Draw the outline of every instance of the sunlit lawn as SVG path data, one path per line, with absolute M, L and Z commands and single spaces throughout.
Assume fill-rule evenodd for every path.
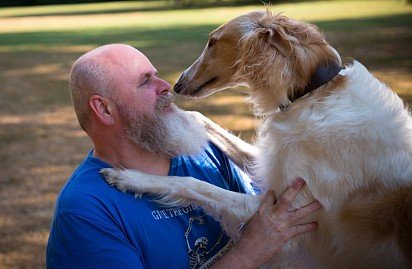
M 53 206 L 58 191 L 70 173 L 92 146 L 79 127 L 71 108 L 67 85 L 67 78 L 72 63 L 83 53 L 99 45 L 110 43 L 127 43 L 137 47 L 149 56 L 161 75 L 173 84 L 179 73 L 192 63 L 200 53 L 207 39 L 208 32 L 229 19 L 248 11 L 266 8 L 262 6 L 204 8 L 198 9 L 176 9 L 161 1 L 131 2 L 71 5 L 0 9 L 0 161 L 3 168 L 0 178 L 0 268 L 44 268 L 44 253 Z M 412 6 L 399 1 L 326 1 L 276 5 L 272 6 L 273 11 L 282 12 L 291 17 L 310 21 L 322 28 L 331 44 L 336 47 L 346 61 L 351 57 L 363 62 L 375 75 L 394 89 L 407 101 L 412 102 L 412 50 Z M 204 100 L 194 102 L 178 99 L 178 103 L 187 109 L 199 110 L 246 139 L 252 139 L 257 122 L 252 115 L 248 105 L 244 104 L 245 88 L 223 92 Z

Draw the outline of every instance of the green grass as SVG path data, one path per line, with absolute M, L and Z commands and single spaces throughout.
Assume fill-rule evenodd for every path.
M 202 51 L 210 31 L 225 21 L 249 11 L 267 8 L 263 6 L 205 7 L 198 9 L 177 9 L 163 1 L 141 2 L 130 1 L 96 4 L 68 5 L 0 9 L 0 160 L 3 168 L 0 177 L 0 268 L 44 268 L 44 252 L 52 210 L 57 193 L 63 183 L 91 146 L 90 141 L 79 128 L 71 106 L 67 86 L 69 70 L 74 61 L 83 53 L 100 45 L 110 43 L 128 43 L 142 50 L 159 70 L 159 74 L 173 84 L 180 72 L 190 65 Z M 306 2 L 275 5 L 270 8 L 276 12 L 283 11 L 286 15 L 315 23 L 325 32 L 327 39 L 340 53 L 345 60 L 351 57 L 360 61 L 380 79 L 394 89 L 412 105 L 412 51 L 409 46 L 412 42 L 412 6 L 400 1 L 373 1 L 334 1 Z M 244 99 L 242 88 L 223 92 L 206 99 L 194 102 L 178 98 L 177 102 L 186 109 L 201 111 L 219 123 L 248 139 L 253 138 L 256 121 Z

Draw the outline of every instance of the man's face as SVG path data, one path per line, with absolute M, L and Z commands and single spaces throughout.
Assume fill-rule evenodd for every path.
M 166 123 L 167 117 L 165 115 L 175 113 L 175 111 L 165 111 L 165 107 L 170 107 L 175 110 L 175 106 L 170 103 L 174 100 L 170 92 L 157 99 L 154 113 L 142 113 L 137 108 L 123 105 L 122 103 L 118 103 L 118 109 L 122 122 L 123 128 L 131 141 L 138 147 L 153 152 L 163 154 L 170 156 L 174 154 L 166 150 L 169 139 L 168 124 Z
M 114 77 L 116 88 L 116 95 L 114 99 L 121 102 L 125 106 L 132 107 L 139 113 L 147 115 L 153 115 L 155 111 L 156 102 L 158 98 L 168 93 L 171 85 L 157 76 L 157 71 L 146 57 L 136 50 L 130 49 L 132 50 L 123 50 L 115 55 L 116 62 L 113 64 L 114 68 Z M 166 107 L 162 109 L 169 109 Z
M 203 128 L 183 111 L 177 108 L 173 103 L 173 96 L 169 91 L 170 85 L 163 80 L 157 77 L 157 71 L 145 56 L 137 51 L 131 51 L 130 54 L 120 55 L 116 55 L 116 59 L 123 59 L 123 62 L 119 63 L 122 68 L 118 68 L 115 78 L 117 87 L 116 95 L 112 97 L 118 108 L 118 120 L 122 125 L 122 127 L 133 144 L 140 148 L 171 157 L 182 154 L 193 154 L 198 152 L 204 147 L 207 142 L 206 134 Z

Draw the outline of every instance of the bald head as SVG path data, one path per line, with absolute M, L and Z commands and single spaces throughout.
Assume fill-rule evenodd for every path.
M 74 64 L 71 70 L 69 85 L 72 101 L 78 120 L 82 128 L 87 132 L 90 124 L 91 112 L 89 101 L 90 96 L 96 94 L 105 97 L 112 98 L 115 92 L 121 76 L 121 72 L 127 72 L 127 64 L 132 58 L 148 60 L 143 54 L 131 46 L 120 44 L 112 44 L 99 47 L 81 56 Z

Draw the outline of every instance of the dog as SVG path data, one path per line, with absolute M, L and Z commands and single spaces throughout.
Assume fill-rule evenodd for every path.
M 299 208 L 316 199 L 323 205 L 323 209 L 304 221 L 317 221 L 318 230 L 291 239 L 269 267 L 284 268 L 293 265 L 296 254 L 303 251 L 320 268 L 412 268 L 412 116 L 403 101 L 390 89 L 376 79 L 363 65 L 356 61 L 343 68 L 338 52 L 326 42 L 323 35 L 316 26 L 267 11 L 257 11 L 238 17 L 220 26 L 209 35 L 208 43 L 200 56 L 180 77 L 174 88 L 178 94 L 195 97 L 204 97 L 221 90 L 238 85 L 248 86 L 255 115 L 263 117 L 263 122 L 258 131 L 256 148 L 231 135 L 211 121 L 198 116 L 212 136 L 212 141 L 228 154 L 236 164 L 243 166 L 252 160 L 256 163 L 251 169 L 263 191 L 273 189 L 277 198 L 296 177 L 304 178 L 307 183 L 296 199 L 293 208 Z M 222 226 L 231 237 L 238 238 L 241 232 L 240 227 L 257 211 L 261 197 L 230 192 L 200 181 L 173 177 L 166 178 L 127 170 L 107 169 L 102 171 L 108 182 L 125 191 L 163 195 L 159 202 L 168 203 L 194 203 L 221 222 Z

